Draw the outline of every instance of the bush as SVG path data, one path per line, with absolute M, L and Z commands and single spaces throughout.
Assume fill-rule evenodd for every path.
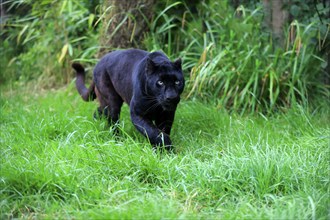
M 89 12 L 87 1 L 70 0 L 62 1 L 35 1 L 37 2 L 12 0 L 3 3 L 9 18 L 2 23 L 1 41 L 3 57 L 1 59 L 1 65 L 4 69 L 4 73 L 1 77 L 2 80 L 13 81 L 20 80 L 24 82 L 42 77 L 41 84 L 52 86 L 70 82 L 72 78 L 72 71 L 70 65 L 70 60 L 78 57 L 92 61 L 97 49 L 97 31 L 94 26 L 96 15 Z
M 192 13 L 190 8 L 182 3 L 185 11 L 180 15 L 172 16 L 174 10 L 178 10 L 180 2 L 173 3 L 160 13 L 151 24 L 151 32 L 146 41 L 147 47 L 152 50 L 161 49 L 170 54 L 183 57 L 185 63 L 184 68 L 186 72 L 190 72 L 186 90 L 188 98 L 197 97 L 209 102 L 216 102 L 218 106 L 242 112 L 260 111 L 265 112 L 273 111 L 283 107 L 288 107 L 297 102 L 305 104 L 319 96 L 329 96 L 327 85 L 321 83 L 322 71 L 321 65 L 325 65 L 326 61 L 316 55 L 317 44 L 313 44 L 312 37 L 317 36 L 319 24 L 313 23 L 306 25 L 301 24 L 297 21 L 292 22 L 288 29 L 287 37 L 291 34 L 286 43 L 286 49 L 273 44 L 272 36 L 262 25 L 262 7 L 252 10 L 240 6 L 235 10 L 228 5 L 226 1 L 209 1 L 207 5 L 204 1 L 196 8 L 197 12 Z
M 187 77 L 186 98 L 195 98 L 214 103 L 219 107 L 242 112 L 270 112 L 285 107 L 289 107 L 295 103 L 308 104 L 317 97 L 329 98 L 329 85 L 323 80 L 327 62 L 318 55 L 318 50 L 325 51 L 329 46 L 328 26 L 319 21 L 316 14 L 309 19 L 303 19 L 303 23 L 294 20 L 287 29 L 287 40 L 285 48 L 274 45 L 271 33 L 262 26 L 263 10 L 260 3 L 249 4 L 248 9 L 240 5 L 236 10 L 225 1 L 210 0 L 185 2 L 169 0 L 157 2 L 157 7 L 153 21 L 148 21 L 149 31 L 140 46 L 150 51 L 161 49 L 173 59 L 179 56 L 183 58 L 183 68 Z M 51 86 L 69 83 L 73 77 L 70 65 L 71 59 L 95 64 L 98 48 L 98 24 L 104 14 L 98 12 L 99 8 L 88 1 L 68 0 L 64 1 L 48 0 L 34 2 L 28 1 L 13 0 L 3 3 L 10 17 L 2 22 L 1 43 L 1 55 L 0 63 L 3 70 L 0 80 L 20 80 L 24 82 L 33 79 L 39 79 L 42 84 Z M 323 16 L 329 13 L 329 8 L 317 3 L 318 12 Z M 297 12 L 297 7 L 304 7 L 295 2 L 290 10 L 293 14 Z M 252 10 L 253 5 L 258 7 Z

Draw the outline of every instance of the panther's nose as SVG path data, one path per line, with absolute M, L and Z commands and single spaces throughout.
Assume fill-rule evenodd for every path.
M 174 89 L 172 89 L 168 88 L 165 92 L 164 96 L 164 100 L 169 103 L 176 103 L 179 97 L 177 91 Z
M 165 99 L 167 102 L 171 102 L 177 99 L 177 95 L 175 94 L 166 94 Z

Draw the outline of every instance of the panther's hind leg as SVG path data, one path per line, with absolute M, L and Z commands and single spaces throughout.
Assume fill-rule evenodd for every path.
M 103 115 L 104 117 L 104 112 L 100 106 L 94 111 L 93 116 L 93 118 L 96 120 L 102 119 Z
M 110 80 L 102 80 L 99 84 L 95 90 L 97 97 L 99 101 L 100 105 L 97 110 L 96 109 L 98 115 L 105 116 L 108 122 L 109 126 L 117 124 L 119 120 L 121 108 L 123 103 L 123 100 L 115 90 Z

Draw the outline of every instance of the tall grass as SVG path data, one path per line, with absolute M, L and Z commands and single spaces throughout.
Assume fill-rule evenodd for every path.
M 95 62 L 95 55 L 98 49 L 97 44 L 97 30 L 94 26 L 97 16 L 97 12 L 90 13 L 86 1 L 69 0 L 63 1 L 46 1 L 36 2 L 15 0 L 1 1 L 2 8 L 6 11 L 7 17 L 1 24 L 1 63 L 2 71 L 1 80 L 6 81 L 15 81 L 19 80 L 23 82 L 31 80 L 39 81 L 41 86 L 46 86 L 51 87 L 55 85 L 61 85 L 69 83 L 73 77 L 70 62 L 73 58 L 78 58 L 81 60 Z
M 120 126 L 123 132 L 121 136 L 115 137 L 105 127 L 106 121 L 94 121 L 92 115 L 97 104 L 82 102 L 72 83 L 69 88 L 54 92 L 37 93 L 32 89 L 11 90 L 1 91 L 0 108 L 0 142 L 1 146 L 0 199 L 1 219 L 9 219 L 44 218 L 48 219 L 63 218 L 94 219 L 98 218 L 115 219 L 179 219 L 223 218 L 228 219 L 246 218 L 257 219 L 327 219 L 329 214 L 329 142 L 330 122 L 328 109 L 320 109 L 316 112 L 309 112 L 299 106 L 292 109 L 285 114 L 281 113 L 270 116 L 254 116 L 242 117 L 199 102 L 182 102 L 178 109 L 173 129 L 172 137 L 175 147 L 175 153 L 167 153 L 153 152 L 147 140 L 137 133 L 130 121 L 128 108 L 124 105 Z
M 321 65 L 326 65 L 326 61 L 316 55 L 316 46 L 312 44 L 311 38 L 317 35 L 313 22 L 307 26 L 295 21 L 288 27 L 286 48 L 282 48 L 273 44 L 272 37 L 262 26 L 262 8 L 250 10 L 241 6 L 235 11 L 227 5 L 226 1 L 210 1 L 209 4 L 201 3 L 198 8 L 198 17 L 190 11 L 189 7 L 185 5 L 185 11 L 181 16 L 171 17 L 167 14 L 172 14 L 170 9 L 174 10 L 180 2 L 173 3 L 160 13 L 151 25 L 151 33 L 147 41 L 147 47 L 151 49 L 161 48 L 171 54 L 184 57 L 184 68 L 189 74 L 189 79 L 187 85 L 187 98 L 197 97 L 210 102 L 216 102 L 219 108 L 223 107 L 241 112 L 273 112 L 284 107 L 289 107 L 297 103 L 307 106 L 310 101 L 319 96 L 329 98 L 329 86 L 323 83 L 321 79 L 322 73 Z M 168 40 L 173 40 L 173 45 L 169 47 Z M 162 20 L 162 26 L 158 27 L 159 20 Z
M 265 110 L 272 111 L 279 106 L 288 107 L 298 102 L 302 104 L 307 104 L 309 99 L 308 94 L 312 95 L 313 84 L 319 84 L 318 77 L 320 74 L 320 66 L 322 59 L 312 54 L 306 44 L 301 45 L 297 45 L 298 40 L 296 39 L 291 47 L 286 52 L 278 48 L 274 55 L 272 47 L 262 42 L 250 45 L 244 42 L 251 42 L 250 38 L 257 37 L 258 33 L 256 35 L 247 33 L 238 39 L 236 33 L 232 31 L 230 42 L 223 46 L 210 42 L 209 46 L 204 50 L 199 63 L 192 69 L 190 77 L 191 86 L 189 96 L 195 95 L 212 99 L 217 99 L 220 106 L 229 107 L 241 111 L 261 111 Z M 300 39 L 305 37 L 298 32 L 296 37 Z M 310 31 L 306 27 L 305 34 Z M 325 86 L 322 92 L 326 91 Z M 236 41 L 237 38 L 237 43 L 230 43 Z M 300 25 L 295 23 L 296 26 Z
M 271 34 L 262 26 L 263 8 L 252 10 L 241 6 L 235 10 L 225 1 L 203 1 L 197 4 L 187 4 L 183 1 L 166 1 L 165 7 L 159 10 L 151 21 L 147 20 L 150 29 L 140 47 L 152 51 L 161 49 L 172 58 L 180 56 L 184 59 L 183 66 L 187 78 L 186 99 L 198 98 L 209 103 L 216 103 L 218 107 L 241 112 L 274 112 L 280 109 L 290 107 L 296 103 L 307 106 L 312 101 L 319 98 L 329 100 L 329 85 L 322 82 L 322 66 L 328 65 L 326 61 L 317 56 L 316 48 L 323 48 L 328 37 L 328 30 L 323 37 L 318 33 L 314 23 L 304 25 L 295 20 L 287 29 L 287 40 L 285 49 L 274 45 Z M 70 0 L 66 1 L 45 1 L 41 4 L 34 2 L 11 0 L 4 3 L 9 11 L 27 9 L 28 13 L 23 15 L 16 12 L 17 17 L 12 16 L 2 24 L 1 41 L 1 51 L 3 55 L 0 60 L 2 69 L 1 80 L 20 80 L 24 82 L 33 79 L 38 79 L 41 84 L 46 84 L 50 87 L 70 83 L 74 76 L 70 64 L 71 59 L 92 64 L 97 63 L 98 39 L 97 26 L 106 12 L 98 12 L 99 8 L 89 9 L 87 1 Z M 122 26 L 132 15 L 128 12 L 118 27 Z M 317 35 L 317 44 L 312 42 Z

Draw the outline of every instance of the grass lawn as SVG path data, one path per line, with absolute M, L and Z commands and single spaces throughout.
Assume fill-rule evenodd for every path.
M 330 219 L 330 182 L 329 178 L 330 146 L 330 122 L 329 109 L 320 109 L 314 112 L 309 112 L 299 107 L 270 116 L 255 115 L 239 116 L 198 102 L 182 101 L 178 109 L 172 133 L 172 139 L 177 151 L 173 154 L 153 152 L 146 139 L 136 131 L 130 121 L 128 107 L 124 107 L 121 117 L 122 136 L 118 137 L 113 136 L 103 121 L 94 121 L 92 115 L 97 105 L 96 102 L 87 103 L 82 101 L 72 84 L 68 88 L 55 91 L 34 91 L 7 89 L 1 91 L 0 112 L 1 177 L 0 181 L 1 199 L 1 219 L 23 218 L 52 219 L 94 219 L 98 218 L 115 219 Z

